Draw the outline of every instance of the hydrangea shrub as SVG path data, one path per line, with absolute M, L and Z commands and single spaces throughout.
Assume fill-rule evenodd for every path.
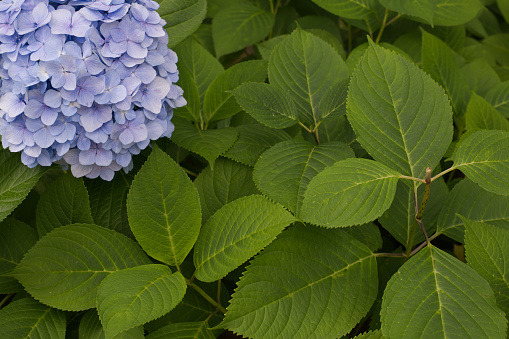
M 49 166 L 53 163 L 69 166 L 74 176 L 112 180 L 115 171 L 122 169 L 127 172 L 132 168 L 132 157 L 148 146 L 152 140 L 171 136 L 174 126 L 171 121 L 173 109 L 186 104 L 182 89 L 174 83 L 178 81 L 177 54 L 168 47 L 168 37 L 163 27 L 166 23 L 157 12 L 159 3 L 149 0 L 132 1 L 116 0 L 86 1 L 25 1 L 18 0 L 0 2 L 0 62 L 1 66 L 0 109 L 0 131 L 3 147 L 13 152 L 21 152 L 21 161 L 29 167 Z

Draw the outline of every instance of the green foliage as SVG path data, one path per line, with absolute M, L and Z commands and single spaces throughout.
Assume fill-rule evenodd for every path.
M 112 181 L 77 179 L 57 166 L 49 170 L 24 167 L 14 149 L 0 151 L 0 339 L 32 338 L 131 339 L 231 337 L 234 333 L 247 338 L 506 338 L 509 313 L 508 241 L 509 237 L 509 8 L 506 1 L 495 0 L 159 0 L 158 14 L 165 20 L 170 46 L 178 55 L 178 83 L 188 104 L 172 111 L 171 137 L 151 142 L 152 146 L 133 158 L 133 170 L 117 172 Z

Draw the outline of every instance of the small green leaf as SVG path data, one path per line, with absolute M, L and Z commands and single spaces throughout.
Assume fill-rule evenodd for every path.
M 408 260 L 389 281 L 384 293 L 381 313 L 382 327 L 382 333 L 388 338 L 453 338 L 505 338 L 507 325 L 504 313 L 495 306 L 495 298 L 489 284 L 470 267 L 443 251 L 430 245 Z
M 497 0 L 497 4 L 506 22 L 509 22 L 509 2 L 508 2 L 504 0 Z
M 166 21 L 167 25 L 165 26 L 169 39 L 168 47 L 173 47 L 190 35 L 198 28 L 205 17 L 207 8 L 207 4 L 206 0 L 157 0 L 160 4 L 158 11 L 162 19 Z
M 275 47 L 289 35 L 287 34 L 283 34 L 274 37 L 271 39 L 261 42 L 257 44 L 256 45 L 261 55 L 263 60 L 269 60 L 270 56 L 270 55 Z M 281 10 L 285 8 L 284 6 L 279 12 L 280 14 Z M 291 6 L 286 6 L 289 7 Z
M 318 106 L 317 111 L 317 119 L 321 121 L 327 118 L 331 119 L 336 118 L 342 115 L 346 114 L 346 104 L 347 94 L 349 79 L 347 80 L 342 80 L 338 82 L 329 88 L 324 94 Z
M 227 70 L 212 82 L 206 92 L 204 100 L 203 108 L 205 120 L 208 122 L 222 120 L 232 116 L 241 111 L 241 107 L 237 103 L 233 96 L 229 91 L 234 89 L 243 83 L 252 81 L 257 82 L 263 82 L 267 77 L 267 62 L 260 60 L 252 60 L 250 61 L 242 62 L 233 66 Z
M 66 316 L 65 312 L 51 308 L 36 301 L 30 298 L 24 298 L 12 302 L 0 310 L 0 337 L 5 339 L 16 338 L 62 339 L 66 338 Z
M 485 279 L 486 279 L 495 293 L 497 304 L 506 314 L 506 319 L 509 312 L 509 264 L 506 259 L 509 257 L 509 227 L 498 227 L 483 223 L 478 222 L 463 218 L 466 230 L 465 235 L 465 253 L 468 264 L 473 268 Z
M 379 6 L 376 0 L 313 0 L 313 2 L 328 11 L 341 17 L 349 19 L 356 19 L 363 20 L 376 13 L 376 8 Z
M 506 81 L 494 87 L 488 91 L 485 98 L 497 111 L 501 113 L 504 117 L 509 118 L 509 81 Z
M 288 93 L 296 104 L 299 121 L 308 126 L 315 126 L 324 115 L 319 110 L 320 104 L 328 89 L 340 81 L 348 79 L 348 71 L 347 66 L 331 45 L 310 33 L 297 29 L 287 38 L 277 45 L 271 54 L 269 62 L 269 77 L 270 83 Z
M 82 179 L 73 177 L 69 172 L 55 180 L 42 195 L 37 206 L 36 215 L 37 230 L 40 237 L 51 231 L 52 229 L 71 224 L 78 223 L 86 223 L 90 224 L 94 222 L 92 218 L 88 193 Z
M 350 83 L 347 106 L 348 110 L 348 119 L 356 133 L 358 141 L 374 159 L 405 175 L 424 178 L 426 167 L 434 168 L 447 150 L 453 134 L 452 113 L 447 97 L 442 88 L 414 64 L 398 54 L 378 46 L 371 42 L 370 46 L 358 64 Z
M 201 230 L 194 251 L 194 262 L 196 269 L 195 277 L 206 282 L 212 282 L 222 278 L 253 256 L 266 246 L 287 226 L 296 220 L 291 214 L 282 207 L 273 203 L 263 196 L 251 195 L 234 201 L 224 206 L 209 218 Z
M 381 248 L 383 244 L 381 234 L 379 228 L 376 224 L 372 223 L 368 223 L 366 224 L 344 228 L 343 231 L 347 233 L 368 247 L 373 252 Z
M 158 260 L 171 265 L 178 265 L 183 261 L 192 248 L 200 230 L 201 222 L 201 212 L 199 198 L 196 189 L 183 169 L 169 156 L 156 147 L 133 181 L 128 196 L 127 205 L 130 227 L 138 242 L 148 254 Z
M 492 131 L 484 130 L 473 133 L 464 139 L 459 145 L 454 156 L 454 167 L 460 170 L 465 174 L 473 181 L 486 190 L 502 195 L 509 195 L 509 132 L 490 130 Z
M 486 48 L 495 58 L 497 62 L 504 66 L 509 66 L 509 61 L 507 57 L 509 50 L 509 36 L 508 32 L 503 34 L 497 34 L 491 35 L 482 41 L 482 43 Z
M 232 91 L 237 101 L 243 109 L 261 123 L 272 128 L 281 129 L 289 127 L 297 123 L 297 116 L 295 104 L 287 93 L 278 87 L 263 83 L 244 83 Z
M 373 303 L 377 294 L 377 268 L 376 259 L 368 248 L 343 231 L 297 225 L 284 232 L 259 255 L 251 262 L 240 281 L 232 299 L 224 320 L 221 325 L 244 336 L 254 338 L 308 338 L 335 339 L 349 332 L 369 310 Z
M 20 291 L 23 289 L 14 278 L 7 276 L 2 276 L 2 274 L 12 271 L 22 259 L 25 253 L 35 244 L 38 239 L 36 231 L 24 223 L 7 217 L 0 225 L 0 294 L 7 294 Z
M 335 162 L 349 158 L 354 158 L 354 154 L 351 148 L 345 144 L 337 142 L 314 146 L 305 141 L 292 140 L 279 143 L 274 146 L 261 155 L 255 166 L 253 177 L 257 185 L 261 191 L 272 199 L 288 208 L 297 215 L 299 215 L 306 188 L 311 179 L 328 166 L 332 166 Z
M 275 21 L 274 15 L 251 3 L 251 2 L 243 0 L 239 0 L 223 8 L 216 14 L 212 23 L 212 30 L 216 52 L 218 57 L 237 51 L 262 40 L 270 33 Z
M 95 302 L 97 289 L 102 280 L 112 272 L 126 268 L 151 263 L 149 259 L 137 244 L 128 238 L 114 231 L 94 225 L 75 224 L 55 229 L 39 240 L 26 254 L 21 262 L 11 275 L 18 279 L 28 292 L 36 299 L 46 304 L 59 309 L 77 311 L 95 307 Z
M 243 125 L 236 128 L 239 134 L 237 141 L 235 143 L 224 155 L 229 158 L 247 165 L 254 166 L 261 154 L 274 145 L 280 142 L 291 139 L 291 137 L 285 132 L 281 130 L 276 130 L 260 124 L 252 124 L 250 125 Z
M 398 178 L 400 174 L 375 161 L 360 159 L 349 159 L 336 162 L 333 166 L 327 168 L 314 177 L 309 183 L 305 193 L 300 217 L 307 222 L 327 227 L 343 227 L 366 223 L 377 218 L 390 207 L 395 195 Z
M 177 305 L 182 299 L 186 290 L 185 278 L 178 272 L 172 273 L 168 266 L 152 264 L 120 270 L 107 276 L 100 285 L 97 292 L 97 308 L 101 322 L 104 328 L 106 338 L 111 338 L 121 332 L 140 325 L 157 318 L 167 313 Z
M 258 193 L 258 190 L 255 185 L 252 178 L 253 168 L 225 158 L 220 158 L 216 161 L 213 169 L 209 166 L 203 170 L 193 182 L 198 191 L 200 199 L 202 211 L 202 222 L 205 223 L 209 218 L 212 215 L 223 206 L 230 202 L 242 197 Z
M 475 18 L 478 13 L 483 7 L 479 0 L 465 0 L 452 2 L 449 0 L 421 0 L 417 1 L 399 0 L 380 0 L 380 3 L 387 8 L 398 13 L 420 19 L 432 26 L 455 26 L 464 24 Z
M 8 150 L 0 150 L 0 171 L 2 174 L 0 181 L 0 222 L 4 219 L 23 201 L 45 170 L 40 166 L 31 169 L 21 163 L 20 159 L 20 155 L 16 153 L 12 153 Z
M 161 328 L 154 332 L 149 334 L 145 339 L 164 339 L 168 338 L 181 339 L 213 339 L 217 338 L 213 334 L 208 328 L 207 321 L 203 322 L 195 322 L 179 323 L 171 324 Z
M 465 65 L 461 68 L 461 72 L 466 75 L 466 82 L 470 92 L 474 92 L 481 96 L 485 96 L 487 92 L 501 83 L 501 81 L 498 75 L 491 65 L 485 60 L 481 59 L 477 59 Z
M 79 339 L 105 339 L 105 333 L 97 313 L 97 309 L 93 309 L 86 312 L 81 319 L 79 327 Z M 145 337 L 144 333 L 143 326 L 139 326 L 130 329 L 126 331 L 122 332 L 112 338 L 116 339 L 144 339 Z
M 474 93 L 473 93 L 467 108 L 466 117 L 466 128 L 469 130 L 481 129 L 492 130 L 502 130 L 509 131 L 509 121 L 503 116 L 483 98 Z
M 473 221 L 485 222 L 491 225 L 500 226 L 509 226 L 509 197 L 500 195 L 486 191 L 479 186 L 468 179 L 464 179 L 453 188 L 440 213 L 437 223 L 437 232 L 442 233 L 461 243 L 464 243 L 464 221 L 457 215 L 461 215 Z
M 203 119 L 201 111 L 200 93 L 194 78 L 190 71 L 189 72 L 187 68 L 183 67 L 179 72 L 179 81 L 176 83 L 183 89 L 187 103 L 185 106 L 177 108 L 174 111 L 175 116 L 186 119 L 196 122 L 201 123 Z
M 181 118 L 173 118 L 172 121 L 175 125 L 175 130 L 172 135 L 172 141 L 178 145 L 188 150 L 203 156 L 209 163 L 212 167 L 216 159 L 232 147 L 237 139 L 238 133 L 236 129 L 231 127 L 218 129 L 204 130 L 199 130 L 196 126 Z

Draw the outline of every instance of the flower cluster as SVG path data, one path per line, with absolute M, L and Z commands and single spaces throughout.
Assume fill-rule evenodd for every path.
M 99 177 L 109 181 L 113 178 L 114 172 L 122 168 L 126 171 L 132 169 L 132 156 L 148 146 L 151 140 L 170 136 L 174 127 L 171 121 L 173 109 L 186 104 L 182 89 L 174 84 L 178 79 L 177 55 L 167 47 L 168 37 L 163 27 L 165 23 L 157 13 L 158 2 L 146 0 L 1 0 L 0 5 L 0 132 L 3 146 L 13 152 L 21 152 L 22 163 L 30 167 L 38 165 L 48 166 L 55 162 L 65 167 L 69 165 L 74 176 Z

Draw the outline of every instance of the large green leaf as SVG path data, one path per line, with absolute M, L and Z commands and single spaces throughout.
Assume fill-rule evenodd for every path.
M 465 80 L 465 74 L 461 72 L 453 50 L 438 38 L 431 34 L 423 30 L 422 33 L 422 69 L 426 72 L 443 87 L 450 99 L 454 112 L 457 116 L 461 116 L 464 112 L 467 93 L 467 88 Z
M 240 63 L 231 67 L 218 77 L 209 87 L 206 92 L 203 105 L 204 117 L 207 122 L 222 120 L 234 115 L 242 110 L 233 96 L 229 91 L 234 89 L 243 83 L 252 81 L 255 82 L 263 82 L 267 77 L 267 62 L 260 60 L 253 60 Z
M 185 106 L 177 108 L 174 111 L 175 117 L 179 117 L 190 120 L 194 122 L 203 123 L 204 120 L 201 107 L 200 96 L 199 90 L 191 72 L 187 68 L 183 67 L 179 72 L 179 79 L 177 83 L 182 89 L 184 92 L 187 103 Z
M 467 108 L 466 117 L 466 128 L 469 130 L 481 129 L 494 130 L 502 130 L 509 131 L 509 121 L 483 98 L 474 93 L 473 93 Z
M 383 6 L 393 11 L 406 15 L 420 19 L 431 25 L 444 26 L 454 26 L 464 24 L 475 18 L 478 13 L 483 7 L 479 0 L 463 0 L 459 1 L 443 0 L 379 0 Z
M 497 304 L 506 314 L 506 319 L 509 312 L 509 262 L 507 259 L 509 256 L 509 227 L 498 227 L 483 223 L 473 221 L 465 218 L 464 221 L 466 230 L 465 235 L 465 253 L 468 264 L 473 268 L 485 279 L 486 279 L 495 293 Z
M 442 233 L 450 237 L 459 242 L 464 243 L 464 221 L 457 215 L 460 215 L 474 221 L 485 222 L 491 225 L 500 226 L 509 226 L 509 197 L 503 196 L 486 191 L 468 179 L 464 179 L 453 188 L 440 213 L 437 223 L 437 232 Z
M 191 38 L 188 38 L 174 48 L 179 57 L 179 70 L 186 69 L 190 74 L 197 87 L 200 98 L 202 100 L 208 87 L 218 76 L 224 72 L 224 68 L 219 61 L 195 40 Z
M 0 171 L 2 174 L 0 180 L 0 222 L 4 219 L 23 201 L 37 181 L 41 177 L 45 170 L 40 166 L 30 169 L 21 163 L 19 154 L 11 152 L 7 150 L 0 150 Z
M 182 299 L 186 290 L 185 278 L 179 272 L 173 273 L 167 266 L 154 264 L 125 269 L 115 272 L 106 277 L 100 285 L 97 294 L 97 310 L 105 331 L 106 338 L 111 338 L 115 335 L 130 328 L 141 325 L 149 321 L 157 318 L 167 313 L 177 305 Z
M 501 83 L 501 81 L 498 75 L 491 65 L 485 60 L 481 59 L 477 59 L 465 65 L 461 69 L 461 71 L 466 77 L 467 86 L 470 92 L 474 92 L 481 96 L 485 96 L 487 92 Z
M 261 191 L 272 199 L 288 208 L 298 216 L 301 208 L 306 188 L 311 179 L 325 168 L 332 165 L 337 161 L 355 157 L 352 149 L 345 144 L 337 142 L 322 144 L 318 146 L 314 146 L 305 141 L 292 140 L 279 143 L 274 146 L 262 154 L 255 167 L 253 177 L 257 185 Z
M 374 220 L 390 207 L 395 195 L 397 183 L 400 174 L 381 164 L 371 160 L 360 159 L 349 159 L 336 162 L 333 166 L 328 167 L 313 178 L 308 185 L 305 193 L 300 216 L 304 221 L 327 227 L 343 227 L 366 223 Z
M 366 332 L 355 337 L 353 338 L 356 339 L 385 339 L 385 338 L 380 330 L 374 330 L 376 331 L 372 331 Z
M 164 339 L 168 338 L 179 339 L 213 339 L 217 338 L 213 334 L 208 328 L 207 321 L 203 322 L 193 322 L 179 323 L 171 324 L 161 328 L 154 332 L 149 334 L 145 339 Z
M 209 163 L 213 167 L 215 160 L 229 149 L 230 149 L 237 139 L 238 133 L 236 129 L 228 127 L 228 128 L 205 130 L 199 130 L 196 126 L 181 118 L 173 118 L 172 120 L 176 127 L 172 135 L 172 141 L 178 145 L 188 150 L 203 156 Z
M 86 312 L 83 316 L 80 321 L 79 330 L 79 339 L 105 339 L 105 335 L 104 330 L 97 313 L 97 309 L 93 309 Z M 138 326 L 125 331 L 118 334 L 113 337 L 115 339 L 143 339 L 145 338 L 143 326 Z
M 65 312 L 51 308 L 36 301 L 30 298 L 24 298 L 15 301 L 0 310 L 0 337 L 5 339 L 16 338 L 62 339 L 65 339 L 66 329 L 66 316 Z
M 216 161 L 213 169 L 209 166 L 203 170 L 193 182 L 197 189 L 200 199 L 202 211 L 202 221 L 203 223 L 212 215 L 223 206 L 230 202 L 242 197 L 253 194 L 258 193 L 258 190 L 255 185 L 252 178 L 253 168 L 225 158 L 220 158 Z
M 73 177 L 70 172 L 53 181 L 42 195 L 37 206 L 36 215 L 37 230 L 40 237 L 51 231 L 52 229 L 71 224 L 78 223 L 94 223 L 92 217 L 88 193 L 82 179 Z
M 399 181 L 397 187 L 395 197 L 390 207 L 378 220 L 383 227 L 398 241 L 405 246 L 412 246 L 424 240 L 424 236 L 420 229 L 417 229 L 412 243 L 410 243 L 410 238 L 412 231 L 415 226 L 415 206 L 414 189 L 408 185 L 403 181 Z M 427 203 L 424 215 L 422 220 L 428 235 L 431 235 L 436 228 L 436 223 L 442 207 L 448 200 L 448 191 L 443 179 L 433 181 L 431 185 L 429 199 Z M 419 185 L 417 195 L 421 201 L 424 191 L 424 185 Z
M 208 219 L 202 228 L 194 249 L 194 262 L 196 269 L 196 277 L 202 281 L 211 282 L 222 278 L 253 256 L 275 239 L 278 234 L 287 226 L 297 220 L 281 206 L 277 205 L 260 195 L 250 195 L 236 200 L 224 206 Z
M 43 237 L 29 250 L 12 274 L 25 288 L 33 297 L 50 306 L 65 310 L 79 311 L 95 307 L 97 289 L 102 280 L 112 272 L 122 269 L 152 263 L 137 244 L 128 238 L 114 231 L 94 225 L 75 224 L 55 229 Z
M 377 294 L 377 270 L 375 257 L 368 248 L 341 230 L 334 230 L 298 225 L 284 232 L 258 256 L 252 262 L 242 277 L 234 294 L 222 325 L 235 332 L 251 338 L 337 338 L 349 332 L 369 310 Z
M 20 291 L 23 289 L 14 278 L 6 276 L 2 276 L 2 274 L 7 273 L 14 269 L 22 259 L 25 253 L 35 244 L 38 239 L 37 233 L 34 229 L 22 222 L 7 217 L 0 225 L 0 294 L 6 294 Z
M 271 54 L 269 62 L 269 79 L 271 84 L 278 87 L 289 94 L 295 103 L 297 108 L 298 118 L 301 122 L 309 126 L 315 126 L 321 118 L 320 104 L 328 89 L 339 82 L 348 78 L 348 70 L 345 63 L 332 46 L 310 33 L 297 29 L 287 38 L 277 45 Z
M 246 0 L 239 0 L 229 5 L 224 7 L 216 14 L 212 23 L 212 31 L 216 53 L 218 57 L 237 51 L 262 40 L 270 33 L 275 21 L 274 15 L 257 6 Z
M 278 87 L 263 83 L 244 83 L 235 89 L 233 92 L 237 101 L 243 109 L 261 123 L 269 127 L 279 129 L 286 128 L 296 124 L 298 120 L 295 105 L 290 96 L 284 91 Z
M 446 151 L 452 138 L 452 111 L 443 89 L 414 64 L 398 54 L 375 45 L 372 43 L 358 64 L 351 80 L 348 97 L 348 119 L 356 133 L 358 141 L 374 159 L 383 163 L 403 174 L 423 178 L 427 167 L 435 168 Z
M 139 243 L 148 254 L 158 260 L 171 265 L 178 265 L 183 261 L 192 248 L 200 230 L 201 222 L 201 213 L 199 197 L 195 187 L 183 169 L 168 155 L 156 147 L 133 181 L 128 196 L 127 204 L 130 227 Z
M 328 11 L 341 17 L 349 19 L 358 19 L 363 20 L 376 13 L 375 9 L 379 6 L 376 0 L 314 0 L 312 1 Z
M 460 170 L 465 174 L 473 181 L 486 190 L 503 195 L 509 195 L 509 132 L 492 130 L 484 130 L 473 133 L 464 139 L 460 144 L 454 155 L 454 167 Z
M 389 281 L 384 293 L 381 313 L 382 331 L 386 337 L 395 338 L 505 338 L 506 324 L 504 313 L 495 306 L 495 298 L 489 284 L 470 267 L 443 251 L 430 245 L 408 260 Z
M 292 139 L 285 131 L 273 129 L 260 124 L 251 124 L 249 125 L 242 125 L 236 128 L 239 134 L 239 137 L 235 143 L 224 155 L 229 158 L 247 165 L 254 166 L 261 154 L 268 149 L 277 143 Z
M 497 111 L 501 113 L 504 117 L 509 118 L 509 81 L 504 81 L 506 82 L 501 83 L 493 88 L 489 91 L 487 93 L 485 98 Z
M 206 0 L 159 0 L 160 6 L 157 12 L 160 14 L 161 18 L 165 20 L 167 24 L 165 27 L 168 34 L 169 40 L 168 46 L 173 47 L 190 35 L 198 28 L 205 17 L 207 8 L 207 4 Z

